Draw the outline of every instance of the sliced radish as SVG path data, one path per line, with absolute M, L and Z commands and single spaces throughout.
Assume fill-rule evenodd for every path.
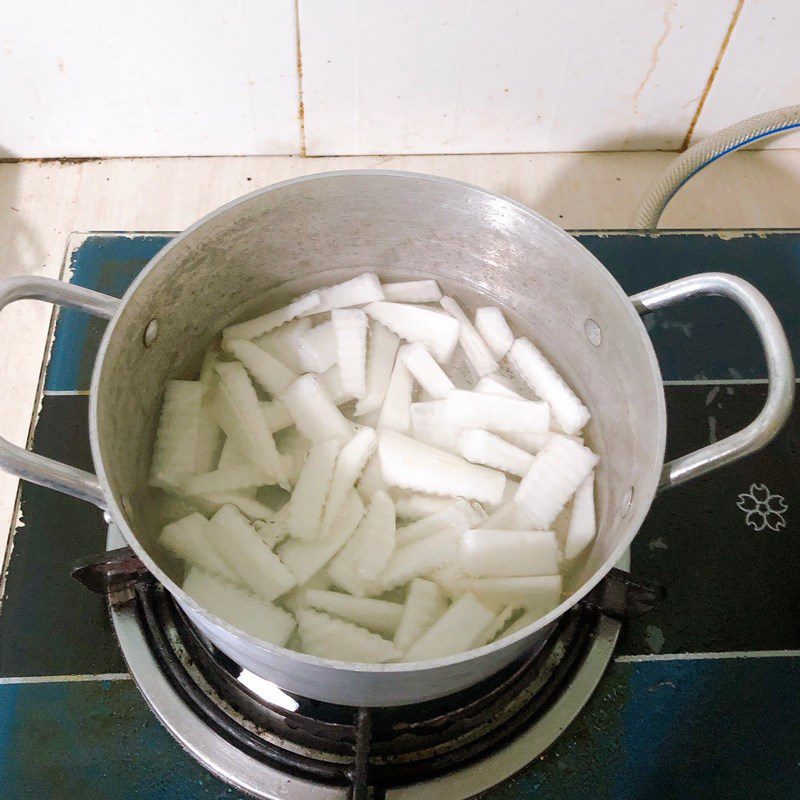
M 455 386 L 431 355 L 427 347 L 419 342 L 405 345 L 399 350 L 399 358 L 420 386 L 435 399 L 443 399 Z
M 391 642 L 363 628 L 309 608 L 300 608 L 297 613 L 298 628 L 304 653 L 318 657 L 358 663 L 381 663 L 399 658 L 401 654 Z
M 550 412 L 546 402 L 524 400 L 492 394 L 486 394 L 456 389 L 450 392 L 442 402 L 452 425 L 463 428 L 479 428 L 495 432 L 513 432 L 542 433 L 548 430 Z
M 236 465 L 226 467 L 190 477 L 184 480 L 182 487 L 184 492 L 189 495 L 200 495 L 234 491 L 274 483 L 274 478 L 265 474 L 251 463 L 241 463 Z
M 444 613 L 447 607 L 447 601 L 441 589 L 436 583 L 418 577 L 411 582 L 399 624 L 394 637 L 394 643 L 400 650 L 407 650 Z
M 217 376 L 215 368 L 219 355 L 219 349 L 218 345 L 214 345 L 206 352 L 202 363 L 198 380 L 209 389 L 217 382 Z
M 359 526 L 364 529 L 362 546 L 355 563 L 355 572 L 360 580 L 369 582 L 377 579 L 386 567 L 395 548 L 395 511 L 393 502 L 385 491 L 375 491 L 372 496 L 367 511 Z
M 350 595 L 332 591 L 309 589 L 306 593 L 306 599 L 310 607 L 361 626 L 375 633 L 394 636 L 403 614 L 403 604 L 378 599 L 354 597 Z
M 582 552 L 591 542 L 594 538 L 596 533 L 596 525 L 594 495 L 594 473 L 590 473 L 578 487 L 574 495 L 565 545 L 565 558 L 570 559 L 574 558 Z
M 386 490 L 386 485 L 384 481 L 380 467 L 380 460 L 376 452 L 373 452 L 366 465 L 359 480 L 356 488 L 365 504 L 369 502 L 374 492 Z
M 244 464 L 253 467 L 237 446 L 235 440 L 231 438 L 226 438 L 222 447 L 216 467 L 219 470 L 226 469 Z
M 292 416 L 283 401 L 279 399 L 275 399 L 271 401 L 262 401 L 260 405 L 262 413 L 269 429 L 274 434 L 294 424 Z
M 391 283 L 383 284 L 383 289 L 386 300 L 395 302 L 412 303 L 420 303 L 437 302 L 442 298 L 442 294 L 436 281 L 431 279 Z
M 548 576 L 488 578 L 469 578 L 458 581 L 458 586 L 461 590 L 472 593 L 482 600 L 513 604 L 527 608 L 546 609 L 540 616 L 558 605 L 561 598 L 562 579 L 560 575 Z
M 265 544 L 253 529 L 249 521 L 234 506 L 226 505 L 219 510 L 211 520 L 213 542 L 218 551 L 244 584 L 258 597 L 271 601 L 288 591 L 297 584 L 293 574 Z
M 460 534 L 469 528 L 469 519 L 464 507 L 469 508 L 468 504 L 462 500 L 438 512 L 397 529 L 396 534 L 396 542 L 398 547 L 402 547 L 429 537 L 446 529 Z
M 442 400 L 411 403 L 410 410 L 412 435 L 419 441 L 453 454 L 458 455 L 459 440 L 463 431 L 461 427 L 454 425 Z
M 369 327 L 369 345 L 366 366 L 366 391 L 363 398 L 359 399 L 355 408 L 354 416 L 363 416 L 381 408 L 389 383 L 399 343 L 398 337 L 377 321 L 371 319 Z
M 468 593 L 461 596 L 405 653 L 403 661 L 418 661 L 439 658 L 457 654 L 471 649 L 482 632 L 494 620 L 494 614 L 488 609 L 474 596 Z
M 342 414 L 322 387 L 318 379 L 312 375 L 304 375 L 297 379 L 284 393 L 281 398 L 292 417 L 298 430 L 304 436 L 315 443 L 336 439 L 346 441 L 353 436 L 353 426 Z
M 299 344 L 299 359 L 304 371 L 320 373 L 325 371 L 337 363 L 337 347 L 333 323 L 328 321 L 310 329 L 301 335 L 298 340 Z
M 482 376 L 475 386 L 474 390 L 481 393 L 494 394 L 521 399 L 526 399 L 512 388 L 506 378 L 505 378 L 498 373 Z
M 279 485 L 288 490 L 289 486 L 274 440 L 263 416 L 256 393 L 243 366 L 236 363 L 219 363 L 216 368 L 221 380 L 216 392 L 215 414 L 218 422 L 229 438 L 233 439 L 237 447 L 250 461 L 264 472 L 275 477 Z
M 275 438 L 277 446 L 283 460 L 287 476 L 291 486 L 295 486 L 308 455 L 311 445 L 309 441 L 299 433 L 296 428 L 292 427 L 281 431 Z
M 304 584 L 296 587 L 281 599 L 281 604 L 295 615 L 300 608 L 307 608 L 309 604 L 306 597 L 306 592 L 311 589 L 325 590 L 329 588 L 331 584 L 330 580 L 324 570 L 320 570 Z
M 241 590 L 194 567 L 187 576 L 182 585 L 183 590 L 206 610 L 247 633 L 259 639 L 282 647 L 286 644 L 295 628 L 295 620 L 291 614 L 261 599 Z
M 357 493 L 353 491 L 349 496 L 339 516 L 325 538 L 319 541 L 305 542 L 292 538 L 279 545 L 276 552 L 285 565 L 290 569 L 299 583 L 305 583 L 329 562 L 344 545 L 355 530 L 363 515 L 364 507 Z
M 502 608 L 490 622 L 482 631 L 474 643 L 473 648 L 481 647 L 492 642 L 505 627 L 518 611 L 518 607 L 513 605 L 507 605 Z
M 194 472 L 197 455 L 197 444 L 206 386 L 200 382 L 171 380 L 167 383 L 157 430 L 150 469 L 149 485 L 157 488 L 177 490 L 184 478 Z
M 419 341 L 427 345 L 436 360 L 443 364 L 449 361 L 457 344 L 460 327 L 457 320 L 442 312 L 427 308 L 399 303 L 383 302 L 375 302 L 365 307 L 366 313 L 402 338 L 412 342 Z
M 355 398 L 363 398 L 366 392 L 367 318 L 363 311 L 352 309 L 335 309 L 330 313 L 334 332 L 337 358 L 343 390 Z
M 382 430 L 379 435 L 378 450 L 383 475 L 387 484 L 432 494 L 443 494 L 496 503 L 501 499 L 506 479 L 502 473 L 472 464 L 461 458 L 416 441 L 391 430 Z
M 521 476 L 527 472 L 533 460 L 532 455 L 496 435 L 484 430 L 472 429 L 463 431 L 459 438 L 458 445 L 458 453 L 471 462 L 485 465 L 514 475 Z
M 195 512 L 164 527 L 158 539 L 159 544 L 185 561 L 189 564 L 219 575 L 230 580 L 238 581 L 237 575 L 218 552 L 212 541 L 213 532 L 207 519 L 199 513 Z
M 535 457 L 533 463 L 521 482 L 514 499 L 531 519 L 536 529 L 547 530 L 582 482 L 590 473 L 598 461 L 598 457 L 589 449 L 563 436 L 554 435 Z
M 336 461 L 321 523 L 321 536 L 325 537 L 337 518 L 348 496 L 353 490 L 367 462 L 374 451 L 376 443 L 376 434 L 372 428 L 362 427 L 355 434 L 341 449 Z
M 223 444 L 224 434 L 214 416 L 210 399 L 207 394 L 203 401 L 199 418 L 195 462 L 193 473 L 211 472 L 217 464 Z
M 395 362 L 378 420 L 378 428 L 401 431 L 407 431 L 411 425 L 410 414 L 410 409 L 413 386 L 411 374 L 398 356 Z
M 312 540 L 317 538 L 321 529 L 323 508 L 330 488 L 337 457 L 341 449 L 338 440 L 318 444 L 312 447 L 290 499 L 288 503 L 288 525 L 290 534 L 299 539 Z
M 478 529 L 466 531 L 461 534 L 459 553 L 459 561 L 465 573 L 474 577 L 514 577 L 552 575 L 558 571 L 558 544 L 555 534 L 549 531 L 525 531 Z
M 456 301 L 450 297 L 443 297 L 439 304 L 459 322 L 460 329 L 459 336 L 459 341 L 469 362 L 479 376 L 487 375 L 497 370 L 497 363 L 489 348 Z
M 496 509 L 485 519 L 480 524 L 481 529 L 500 529 L 522 531 L 535 529 L 531 519 L 525 512 L 522 507 L 512 500 L 508 501 Z
M 398 517 L 412 520 L 416 520 L 424 518 L 450 507 L 457 502 L 458 498 L 444 496 L 430 495 L 414 492 L 410 492 L 394 498 L 395 508 Z M 470 525 L 476 525 L 487 516 L 479 504 L 464 501 L 462 508 Z
M 252 524 L 255 532 L 264 543 L 268 547 L 272 550 L 288 537 L 288 525 L 279 511 L 276 515 L 274 512 L 268 516 L 255 519 Z
M 317 290 L 321 300 L 320 305 L 307 312 L 317 314 L 330 311 L 336 308 L 345 308 L 383 300 L 384 294 L 378 277 L 372 273 L 364 273 L 356 277 L 339 284 Z
M 306 317 L 285 324 L 269 333 L 257 338 L 254 343 L 299 375 L 303 370 L 303 366 L 300 360 L 300 346 L 299 337 L 311 328 L 312 323 L 310 318 Z
M 535 622 L 551 609 L 552 607 L 545 610 L 538 608 L 534 608 L 527 610 L 510 625 L 500 632 L 500 638 L 504 638 L 513 634 L 527 627 Z
M 549 404 L 553 416 L 566 434 L 574 434 L 583 428 L 590 419 L 589 411 L 541 352 L 527 339 L 520 338 L 515 340 L 508 353 L 508 357 L 512 366 L 519 375 L 535 393 Z
M 327 394 L 333 404 L 339 406 L 352 399 L 352 396 L 345 389 L 342 383 L 340 370 L 337 364 L 319 375 L 318 379 L 321 386 Z
M 386 590 L 399 586 L 414 578 L 426 575 L 432 571 L 453 560 L 457 557 L 460 534 L 455 530 L 444 529 L 438 533 L 395 550 L 381 577 L 382 586 Z
M 271 395 L 276 396 L 283 392 L 297 377 L 294 372 L 269 353 L 250 341 L 237 339 L 227 339 L 224 345 L 225 350 L 242 363 L 253 378 L 263 389 Z
M 232 325 L 223 330 L 223 339 L 253 339 L 266 333 L 298 317 L 312 313 L 316 313 L 316 309 L 321 305 L 320 293 L 312 292 L 290 303 L 286 306 L 275 310 L 254 319 Z
M 501 310 L 496 307 L 483 307 L 477 309 L 475 313 L 475 326 L 494 357 L 498 361 L 504 357 L 513 344 L 514 336 Z

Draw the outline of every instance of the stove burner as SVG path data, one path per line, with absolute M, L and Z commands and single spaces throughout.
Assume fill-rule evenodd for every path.
M 200 635 L 162 586 L 154 583 L 137 588 L 137 608 L 143 629 L 163 671 L 182 698 L 206 725 L 243 753 L 273 769 L 319 783 L 342 787 L 352 786 L 352 798 L 367 798 L 369 787 L 381 790 L 428 780 L 466 766 L 503 747 L 538 720 L 570 684 L 592 646 L 601 616 L 595 609 L 578 606 L 563 617 L 547 645 L 536 656 L 523 659 L 481 683 L 450 696 L 415 705 L 376 709 L 362 709 L 331 705 L 291 695 L 299 707 L 293 711 L 265 701 L 241 681 L 242 670 Z

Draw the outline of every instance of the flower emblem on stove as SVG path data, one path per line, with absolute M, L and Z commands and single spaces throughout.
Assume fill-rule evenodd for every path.
M 749 492 L 738 495 L 737 505 L 746 515 L 745 520 L 747 525 L 751 527 L 756 531 L 762 531 L 765 527 L 776 532 L 786 527 L 785 513 L 789 508 L 783 496 L 771 493 L 765 484 L 751 484 Z

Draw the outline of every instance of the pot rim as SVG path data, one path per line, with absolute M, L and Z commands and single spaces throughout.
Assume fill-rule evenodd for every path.
M 266 186 L 234 199 L 208 213 L 176 236 L 150 260 L 124 293 L 115 314 L 108 323 L 99 347 L 92 376 L 89 397 L 89 430 L 91 450 L 98 480 L 106 500 L 108 511 L 125 540 L 151 572 L 181 604 L 187 605 L 236 638 L 262 650 L 320 668 L 345 672 L 388 674 L 416 673 L 450 667 L 484 657 L 543 630 L 589 593 L 621 558 L 641 526 L 656 494 L 666 448 L 666 408 L 662 377 L 651 339 L 639 315 L 620 285 L 602 263 L 566 231 L 522 203 L 467 182 L 417 172 L 373 169 L 331 171 L 301 176 Z M 205 609 L 179 587 L 147 553 L 128 524 L 108 482 L 98 438 L 97 401 L 107 348 L 118 322 L 139 286 L 171 250 L 179 246 L 197 229 L 231 209 L 256 197 L 296 184 L 347 177 L 407 179 L 440 183 L 465 189 L 511 205 L 555 234 L 566 247 L 580 250 L 593 261 L 611 288 L 625 305 L 640 332 L 649 356 L 654 383 L 658 386 L 656 422 L 657 448 L 648 475 L 640 481 L 637 490 L 639 501 L 638 511 L 625 521 L 624 533 L 608 558 L 581 587 L 543 617 L 512 635 L 487 645 L 452 656 L 424 661 L 381 664 L 367 664 L 316 657 L 266 642 L 239 629 Z

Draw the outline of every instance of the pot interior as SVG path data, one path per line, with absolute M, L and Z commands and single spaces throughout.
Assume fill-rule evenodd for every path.
M 313 176 L 263 190 L 226 206 L 187 231 L 161 253 L 128 293 L 125 305 L 107 330 L 104 353 L 93 380 L 94 449 L 97 472 L 138 544 L 172 580 L 181 581 L 180 566 L 156 545 L 160 524 L 146 480 L 165 381 L 173 377 L 195 377 L 201 355 L 222 326 L 281 305 L 303 292 L 371 270 L 390 280 L 432 277 L 471 312 L 480 305 L 501 305 L 515 333 L 532 338 L 589 407 L 593 416 L 587 431 L 588 444 L 602 457 L 597 474 L 598 537 L 591 551 L 577 563 L 566 585 L 570 594 L 592 577 L 634 534 L 651 503 L 663 458 L 664 436 L 663 390 L 647 333 L 618 285 L 596 259 L 571 237 L 523 207 L 471 186 L 419 175 L 364 171 Z M 144 345 L 144 331 L 152 319 L 158 320 L 158 337 L 150 347 Z M 587 335 L 587 325 L 600 328 L 599 347 Z

